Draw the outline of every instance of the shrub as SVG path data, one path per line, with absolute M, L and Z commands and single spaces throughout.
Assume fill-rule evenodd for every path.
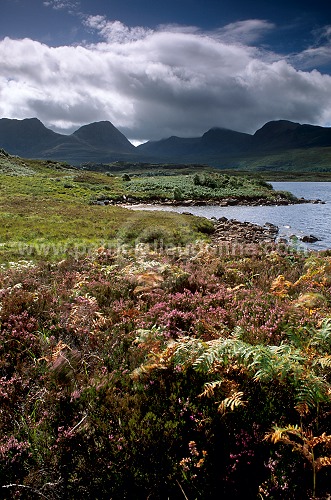
M 204 246 L 193 255 L 185 246 L 168 253 L 147 246 L 140 249 L 127 247 L 120 253 L 102 248 L 79 260 L 70 259 L 57 263 L 19 264 L 2 267 L 0 274 L 0 412 L 0 486 L 8 498 L 42 496 L 49 498 L 182 498 L 257 498 L 259 494 L 267 498 L 325 498 L 329 492 L 331 427 L 330 415 L 331 347 L 329 256 L 322 254 L 311 255 L 285 254 L 277 246 L 267 253 L 262 249 L 251 256 L 217 255 L 212 247 Z M 319 299 L 308 303 L 307 293 Z

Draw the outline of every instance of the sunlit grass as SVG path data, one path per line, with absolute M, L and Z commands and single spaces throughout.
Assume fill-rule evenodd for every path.
M 69 253 L 81 252 L 100 246 L 113 246 L 119 243 L 132 244 L 141 241 L 151 241 L 155 238 L 162 238 L 167 245 L 183 245 L 190 241 L 203 238 L 213 228 L 209 221 L 173 213 L 150 212 L 136 212 L 114 205 L 100 206 L 92 203 L 99 198 L 106 199 L 123 200 L 123 195 L 126 191 L 122 178 L 94 172 L 86 172 L 55 165 L 50 165 L 45 162 L 27 161 L 26 163 L 34 174 L 29 176 L 0 174 L 0 258 L 2 262 L 15 258 L 24 258 L 27 254 L 33 258 L 60 258 Z

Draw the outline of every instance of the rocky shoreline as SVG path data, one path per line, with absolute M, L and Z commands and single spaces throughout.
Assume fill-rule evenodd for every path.
M 225 217 L 218 218 L 211 218 L 214 225 L 214 231 L 210 236 L 213 244 L 240 244 L 244 245 L 255 244 L 263 244 L 277 243 L 290 244 L 292 239 L 298 239 L 295 235 L 285 238 L 279 238 L 279 227 L 267 221 L 263 226 L 246 221 L 244 222 L 234 219 L 229 219 Z M 120 203 L 121 206 L 131 209 L 138 210 L 140 206 L 143 208 L 149 207 L 152 211 L 153 206 L 163 205 L 168 206 L 180 206 L 184 207 L 205 206 L 217 205 L 218 206 L 236 206 L 234 205 L 251 206 L 290 205 L 303 203 L 324 204 L 323 200 L 307 200 L 303 198 L 297 199 L 292 202 L 280 198 L 277 203 L 273 203 L 274 200 L 268 200 L 269 203 L 262 199 L 254 200 L 241 200 L 230 198 L 216 203 L 215 200 L 209 201 L 188 200 L 186 201 L 162 200 L 149 201 L 148 203 L 136 202 L 132 199 L 128 199 Z M 320 240 L 315 235 L 303 235 L 299 240 L 304 243 L 314 243 Z M 184 211 L 181 214 L 193 216 L 192 212 Z
M 218 219 L 212 219 L 214 224 L 215 229 L 211 237 L 213 243 L 230 242 L 242 244 L 250 244 L 273 243 L 275 242 L 278 235 L 279 229 L 277 226 L 267 222 L 264 226 L 262 226 L 248 222 L 243 222 L 233 219 L 227 219 L 225 216 Z
M 325 202 L 319 199 L 312 200 L 308 200 L 304 198 L 287 198 L 282 196 L 278 196 L 274 198 L 264 198 L 228 197 L 220 199 L 196 199 L 182 200 L 151 198 L 147 200 L 134 198 L 123 195 L 122 199 L 98 199 L 91 204 L 104 205 L 123 205 L 128 207 L 132 206 L 136 207 L 140 205 L 145 206 L 156 206 L 160 205 L 171 206 L 183 206 L 187 207 L 194 206 L 219 206 L 223 207 L 232 206 L 281 206 L 309 203 L 316 204 L 324 204 Z
M 275 243 L 276 241 L 288 245 L 293 239 L 297 239 L 293 234 L 289 239 L 279 238 L 279 230 L 278 226 L 267 222 L 262 226 L 248 222 L 242 222 L 235 219 L 227 219 L 225 216 L 218 219 L 212 218 L 214 225 L 214 231 L 211 235 L 211 239 L 214 244 L 226 243 L 247 244 Z M 304 243 L 314 243 L 321 240 L 313 235 L 312 234 L 303 236 L 298 240 Z
M 156 199 L 144 200 L 131 198 L 124 195 L 122 200 L 103 200 L 96 203 L 103 205 L 119 205 L 125 208 L 137 210 L 141 207 L 145 209 L 149 207 L 152 211 L 154 206 L 158 206 L 162 205 L 167 206 L 185 207 L 216 206 L 224 207 L 231 206 L 273 206 L 303 204 L 325 204 L 325 202 L 319 199 L 308 200 L 304 198 L 286 198 L 281 195 L 273 199 L 257 198 L 256 199 L 240 197 L 230 197 L 220 200 L 172 200 Z M 277 242 L 286 244 L 290 244 L 292 238 L 296 238 L 294 235 L 288 239 L 283 238 L 279 238 L 279 227 L 267 221 L 263 226 L 246 221 L 242 222 L 238 220 L 222 217 L 218 219 L 211 218 L 214 225 L 214 231 L 210 236 L 213 244 L 228 243 L 248 245 L 253 244 L 268 244 Z M 314 243 L 320 239 L 310 234 L 298 239 L 305 243 Z M 181 214 L 194 216 L 188 211 Z

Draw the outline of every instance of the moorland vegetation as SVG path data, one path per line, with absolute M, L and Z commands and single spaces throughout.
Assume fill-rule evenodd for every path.
M 276 247 L 265 252 L 258 245 L 255 252 L 224 255 L 205 244 L 189 252 L 185 246 L 170 253 L 150 251 L 148 245 L 119 254 L 100 248 L 85 258 L 39 263 L 28 261 L 3 266 L 0 277 L 1 328 L 0 373 L 1 404 L 0 485 L 5 498 L 50 498 L 147 499 L 183 498 L 196 499 L 233 498 L 294 499 L 327 498 L 331 476 L 330 368 L 331 364 L 331 259 L 328 254 L 304 255 Z
M 235 250 L 208 242 L 214 226 L 208 220 L 176 214 L 133 212 L 116 205 L 100 206 L 92 203 L 105 192 L 110 199 L 129 195 L 127 184 L 147 182 L 140 177 L 133 179 L 71 169 L 66 165 L 6 158 L 6 172 L 0 175 L 1 202 L 0 335 L 0 489 L 2 498 L 95 499 L 293 499 L 328 499 L 331 476 L 331 261 L 330 252 L 308 253 L 278 244 L 237 246 Z

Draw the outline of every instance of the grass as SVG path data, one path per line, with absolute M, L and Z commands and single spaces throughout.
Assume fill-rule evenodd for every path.
M 141 165 L 129 175 L 122 172 L 115 173 L 91 171 L 70 166 L 63 162 L 23 159 L 11 156 L 0 150 L 0 215 L 2 223 L 0 227 L 0 260 L 4 262 L 25 257 L 59 259 L 72 252 L 81 253 L 100 246 L 112 247 L 119 244 L 150 243 L 161 240 L 165 246 L 182 245 L 202 239 L 207 239 L 213 228 L 212 223 L 205 219 L 167 212 L 134 212 L 119 206 L 125 202 L 176 201 L 199 200 L 216 201 L 231 197 L 241 200 L 273 200 L 278 197 L 292 198 L 289 194 L 276 192 L 261 177 L 223 173 L 203 167 L 176 166 L 172 169 L 168 164 L 155 171 L 143 171 Z M 107 205 L 102 204 L 107 199 Z
M 324 148 L 322 154 L 320 149 L 290 151 L 285 153 L 277 153 L 246 158 L 237 157 L 228 159 L 222 162 L 215 160 L 212 167 L 207 165 L 193 164 L 155 164 L 124 162 L 116 162 L 109 164 L 86 164 L 92 170 L 103 172 L 107 172 L 118 175 L 129 172 L 130 175 L 141 176 L 194 175 L 195 172 L 210 174 L 215 173 L 227 174 L 233 176 L 248 176 L 252 179 L 254 178 L 267 180 L 282 181 L 290 180 L 299 181 L 331 181 L 331 148 Z
M 100 246 L 115 246 L 118 242 L 129 244 L 142 241 L 151 241 L 152 237 L 162 236 L 166 245 L 178 245 L 204 238 L 212 229 L 212 224 L 206 220 L 173 213 L 151 212 L 134 212 L 117 205 L 99 206 L 92 203 L 99 199 L 123 200 L 123 195 L 128 192 L 127 187 L 121 176 L 108 176 L 102 173 L 80 171 L 59 163 L 17 159 L 5 157 L 0 163 L 0 215 L 2 223 L 0 227 L 0 258 L 2 262 L 27 256 L 34 258 L 62 258 L 67 252 L 82 251 Z M 26 166 L 28 174 L 22 175 L 23 162 Z M 9 159 L 11 163 L 11 172 L 7 168 Z
M 322 148 L 312 148 L 300 149 L 264 154 L 262 153 L 258 155 L 241 157 L 233 157 L 226 159 L 220 164 L 217 159 L 210 161 L 210 165 L 217 167 L 228 168 L 253 172 L 266 171 L 298 172 L 312 173 L 325 172 L 331 173 L 331 147 L 324 147 Z
M 249 174 L 264 179 L 268 181 L 278 181 L 282 182 L 286 181 L 305 182 L 309 181 L 312 182 L 331 182 L 331 172 L 298 171 L 290 171 L 272 170 L 267 171 L 261 171 L 254 173 Z M 243 171 L 238 171 L 238 175 L 243 175 Z M 232 170 L 232 175 L 234 172 Z

